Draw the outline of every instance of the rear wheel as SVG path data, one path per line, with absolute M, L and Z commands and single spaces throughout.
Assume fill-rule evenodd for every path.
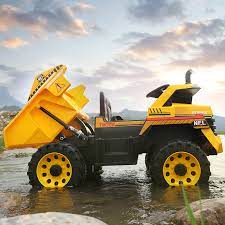
M 87 163 L 87 179 L 90 180 L 94 180 L 99 179 L 101 174 L 103 173 L 102 166 L 100 166 L 92 165 L 91 163 Z
M 56 143 L 52 144 L 46 145 L 38 149 L 38 151 L 34 153 L 30 162 L 29 161 L 28 175 L 31 185 L 34 186 L 52 188 L 68 186 L 78 186 L 85 180 L 86 174 L 86 167 L 82 156 L 80 152 L 74 147 L 66 143 Z
M 159 152 L 154 158 L 151 169 L 151 174 L 153 181 L 157 184 L 161 186 L 180 186 L 178 185 L 190 186 L 198 184 L 208 184 L 209 177 L 211 173 L 210 172 L 210 164 L 205 153 L 196 145 L 190 142 L 176 141 L 178 142 L 171 143 L 162 148 Z
M 152 154 L 148 153 L 146 153 L 145 158 L 145 163 L 147 171 L 150 172 L 151 168 L 152 158 Z

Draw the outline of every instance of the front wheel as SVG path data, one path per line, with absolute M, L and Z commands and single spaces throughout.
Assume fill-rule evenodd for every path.
M 161 186 L 177 186 L 181 185 L 188 186 L 192 186 L 198 184 L 207 184 L 210 176 L 210 164 L 205 153 L 196 145 L 190 142 L 178 141 L 164 146 L 154 158 L 153 163 L 151 169 L 151 174 L 153 181 L 157 184 Z
M 66 143 L 62 143 L 58 142 L 60 143 L 55 143 L 46 145 L 38 149 L 33 155 L 31 160 L 28 165 L 29 167 L 27 172 L 30 182 L 29 182 L 32 186 L 36 186 L 50 188 L 54 188 L 68 186 L 78 186 L 85 180 L 86 174 L 86 167 L 82 156 L 80 152 L 74 147 Z

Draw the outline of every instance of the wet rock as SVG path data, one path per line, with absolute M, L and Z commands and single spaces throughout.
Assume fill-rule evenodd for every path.
M 0 219 L 0 224 L 9 225 L 33 225 L 31 224 L 40 225 L 106 225 L 105 223 L 95 218 L 87 216 L 73 214 L 63 213 L 52 212 L 48 212 L 46 213 L 42 213 L 25 215 L 13 217 L 5 218 Z
M 191 203 L 190 205 L 193 211 L 194 217 L 196 218 L 197 224 L 201 225 L 201 214 L 205 225 L 218 225 L 225 224 L 225 212 L 224 214 L 225 208 L 225 198 L 217 198 L 215 199 L 207 199 Z M 178 211 L 175 217 L 176 222 L 180 225 L 188 225 L 192 224 L 189 221 L 185 208 L 181 209 L 183 210 Z

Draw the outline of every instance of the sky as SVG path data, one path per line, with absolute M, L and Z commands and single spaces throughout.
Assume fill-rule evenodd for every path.
M 147 93 L 163 84 L 184 84 L 184 76 L 186 71 L 191 68 L 194 72 L 192 76 L 193 83 L 198 84 L 202 89 L 194 98 L 194 103 L 212 106 L 215 114 L 225 116 L 225 0 L 192 0 L 188 1 L 178 0 L 92 0 L 86 1 L 64 0 L 0 0 L 0 86 L 6 86 L 14 97 L 25 104 L 35 75 L 45 71 L 50 67 L 62 64 L 66 65 L 68 69 L 66 76 L 73 86 L 83 84 L 87 87 L 86 94 L 90 101 L 83 111 L 90 112 L 99 112 L 99 92 L 104 91 L 106 96 L 110 99 L 113 111 L 120 111 L 126 108 L 145 111 L 154 100 L 145 98 Z

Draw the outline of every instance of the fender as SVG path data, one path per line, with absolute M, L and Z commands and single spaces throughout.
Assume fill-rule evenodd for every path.
M 202 129 L 201 130 L 201 131 L 214 148 L 215 149 L 217 153 L 222 153 L 223 151 L 221 138 L 220 137 L 215 135 L 211 129 L 212 128 L 204 128 Z

